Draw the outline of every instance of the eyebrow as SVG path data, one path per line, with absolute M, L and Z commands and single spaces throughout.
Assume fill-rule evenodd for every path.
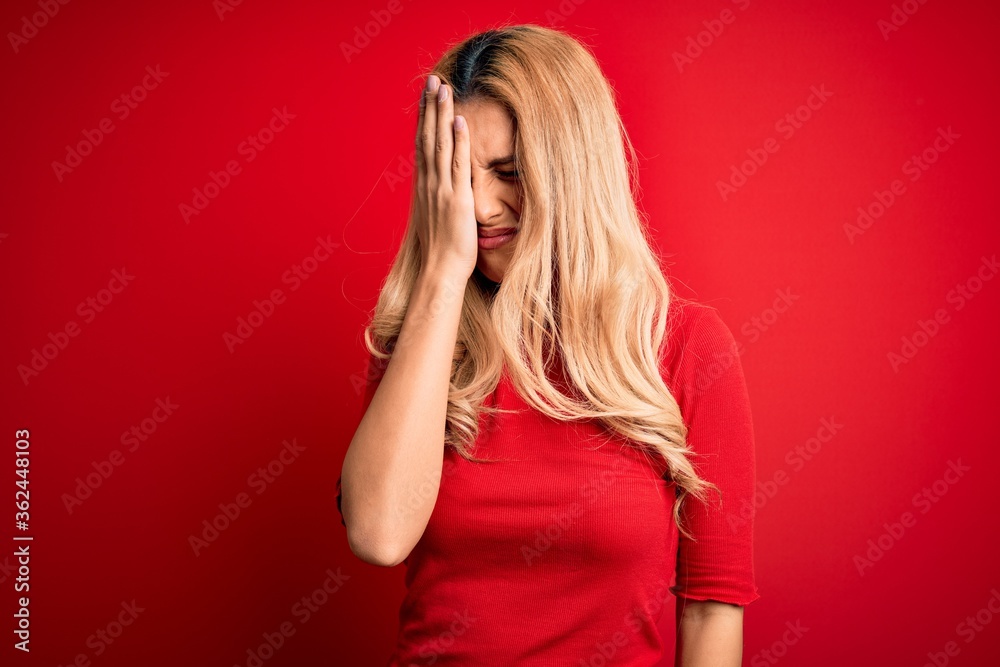
M 502 165 L 509 163 L 515 162 L 515 155 L 509 155 L 503 157 L 495 158 L 489 161 L 485 166 L 487 169 Z

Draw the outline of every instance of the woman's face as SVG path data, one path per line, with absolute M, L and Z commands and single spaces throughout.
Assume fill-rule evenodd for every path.
M 513 254 L 522 203 L 521 189 L 513 160 L 515 145 L 515 131 L 513 119 L 503 106 L 493 101 L 480 98 L 464 102 L 455 102 L 454 114 L 465 117 L 469 128 L 471 144 L 471 179 L 479 237 L 477 269 L 490 280 L 500 283 Z M 503 229 L 515 230 L 515 235 L 509 239 L 496 236 Z

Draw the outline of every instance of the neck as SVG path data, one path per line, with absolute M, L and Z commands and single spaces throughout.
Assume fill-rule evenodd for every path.
M 500 283 L 492 280 L 487 277 L 477 268 L 474 273 L 479 284 L 485 291 L 491 295 L 495 295 L 496 291 L 499 289 Z

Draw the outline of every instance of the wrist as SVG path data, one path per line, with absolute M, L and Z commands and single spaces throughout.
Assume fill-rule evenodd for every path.
M 418 281 L 433 284 L 446 285 L 453 288 L 461 286 L 463 291 L 466 284 L 471 277 L 471 271 L 464 267 L 453 265 L 439 264 L 441 265 L 426 265 L 421 268 L 418 274 Z

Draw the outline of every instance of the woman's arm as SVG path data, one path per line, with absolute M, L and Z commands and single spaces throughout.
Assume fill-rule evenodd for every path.
M 442 471 L 447 402 L 450 376 L 466 280 L 452 275 L 422 273 L 417 279 L 392 357 L 348 448 L 342 470 L 342 510 L 351 551 L 367 563 L 390 567 L 402 562 L 422 536 L 435 504 Z M 433 483 L 435 493 L 419 492 Z
M 416 175 L 410 221 L 420 238 L 421 265 L 390 360 L 348 448 L 341 473 L 341 508 L 352 552 L 367 563 L 392 567 L 405 559 L 422 536 L 435 505 L 442 472 L 449 387 L 466 286 L 477 262 L 476 222 L 471 184 L 470 137 L 468 126 L 454 127 L 451 95 L 438 96 L 437 78 L 431 75 L 422 94 L 416 140 Z
M 742 660 L 743 630 L 743 607 L 716 601 L 692 601 L 678 599 L 677 636 L 675 666 L 680 667 L 740 667 Z
M 741 349 L 715 309 L 699 307 L 689 320 L 684 355 L 674 379 L 679 403 L 689 429 L 687 441 L 694 452 L 699 475 L 717 486 L 720 494 L 710 491 L 706 503 L 690 496 L 683 502 L 682 519 L 696 539 L 681 535 L 678 540 L 677 584 L 671 590 L 677 597 L 677 639 L 676 664 L 680 667 L 737 667 L 741 664 L 744 607 L 758 598 L 753 572 L 753 513 L 743 511 L 752 506 L 755 488 L 754 435 L 749 398 L 740 360 Z

